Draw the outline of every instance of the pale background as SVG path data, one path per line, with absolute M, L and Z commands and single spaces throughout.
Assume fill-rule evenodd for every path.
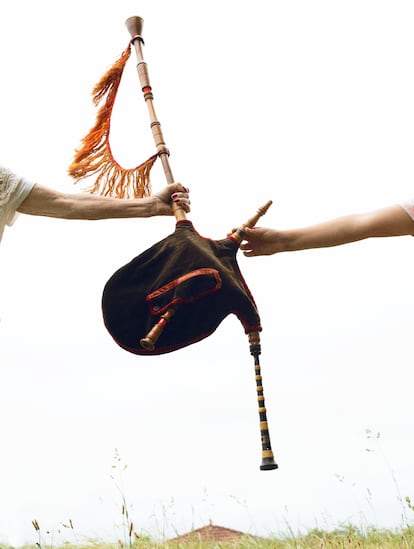
M 111 540 L 122 536 L 121 496 L 125 496 L 136 529 L 162 539 L 209 522 L 261 535 L 304 532 L 313 527 L 333 528 L 349 522 L 361 527 L 401 527 L 414 518 L 403 498 L 414 497 L 412 388 L 413 238 L 361 242 L 340 248 L 249 259 L 239 254 L 239 265 L 259 307 L 263 325 L 261 362 L 273 448 L 280 470 L 260 472 L 261 451 L 253 367 L 244 330 L 236 318 L 230 316 L 208 340 L 170 355 L 146 358 L 130 355 L 115 345 L 101 322 L 100 302 L 103 285 L 115 270 L 173 230 L 174 218 L 96 222 L 74 222 L 21 216 L 1 243 L 0 406 L 1 436 L 0 487 L 0 541 L 17 544 L 38 539 L 30 521 L 36 518 L 46 539 L 70 540 L 72 532 L 62 526 L 72 519 L 76 535 Z M 76 148 L 96 117 L 89 95 L 94 84 L 127 45 L 129 37 L 123 21 L 132 14 L 144 17 L 145 55 L 175 178 L 191 188 L 192 218 L 200 234 L 220 239 L 270 198 L 275 202 L 261 224 L 282 228 L 314 223 L 337 215 L 378 208 L 413 196 L 414 105 L 414 7 L 411 1 L 257 0 L 100 1 L 70 2 L 11 0 L 1 2 L 1 162 L 20 174 L 54 188 L 76 192 L 66 170 Z M 111 138 L 116 158 L 127 167 L 138 164 L 155 151 L 132 57 L 119 92 Z M 153 188 L 160 188 L 166 183 L 159 167 L 154 170 Z

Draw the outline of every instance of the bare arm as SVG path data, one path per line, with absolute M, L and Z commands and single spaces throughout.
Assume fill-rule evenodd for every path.
M 167 187 L 152 197 L 139 199 L 120 199 L 103 197 L 84 193 L 70 194 L 61 192 L 36 184 L 26 198 L 18 208 L 18 212 L 26 214 L 67 219 L 95 220 L 113 218 L 148 217 L 160 215 L 172 215 L 171 204 L 173 200 L 187 212 L 191 209 L 187 190 L 181 184 L 177 183 Z
M 296 229 L 279 231 L 274 229 L 264 228 L 246 229 L 245 241 L 241 244 L 241 248 L 246 256 L 270 255 L 276 253 L 286 251 L 294 251 L 315 248 L 336 246 L 373 237 L 383 237 L 409 235 L 414 235 L 414 222 L 404 209 L 397 205 L 393 205 L 382 209 L 371 212 L 344 216 L 312 226 Z

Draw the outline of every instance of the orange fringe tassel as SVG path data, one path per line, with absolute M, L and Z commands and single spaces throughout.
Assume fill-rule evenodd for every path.
M 113 157 L 109 141 L 111 115 L 124 68 L 131 54 L 130 43 L 118 59 L 95 86 L 92 92 L 93 102 L 96 107 L 104 100 L 103 105 L 99 108 L 95 124 L 83 139 L 81 147 L 75 151 L 75 157 L 68 169 L 69 175 L 77 180 L 75 182 L 90 176 L 97 176 L 95 182 L 88 190 L 92 193 L 119 198 L 142 198 L 151 194 L 150 177 L 150 171 L 158 156 L 157 153 L 135 168 L 127 169 L 120 166 Z

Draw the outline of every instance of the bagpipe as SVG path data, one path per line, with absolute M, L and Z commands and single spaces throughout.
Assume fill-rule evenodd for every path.
M 102 313 L 105 326 L 114 340 L 122 349 L 137 355 L 149 356 L 169 353 L 197 342 L 211 335 L 229 314 L 237 315 L 248 337 L 250 353 L 254 359 L 254 364 L 262 449 L 261 470 L 276 469 L 270 438 L 259 357 L 261 353 L 260 334 L 262 327 L 256 304 L 239 268 L 236 256 L 246 227 L 253 227 L 271 204 L 270 200 L 243 224 L 224 239 L 214 240 L 200 236 L 180 206 L 174 203 L 172 207 L 176 222 L 174 232 L 149 248 L 116 271 L 105 284 L 102 297 Z M 155 111 L 153 94 L 147 66 L 143 56 L 142 18 L 135 16 L 127 19 L 126 26 L 130 36 L 129 44 L 118 59 L 95 86 L 92 93 L 94 104 L 99 108 L 94 126 L 83 140 L 69 169 L 69 174 L 78 181 L 89 176 L 95 176 L 90 192 L 121 198 L 138 198 L 150 195 L 150 169 L 159 157 L 168 184 L 175 183 L 169 160 L 169 152 Z M 151 129 L 157 152 L 146 161 L 133 169 L 123 169 L 113 157 L 109 142 L 111 115 L 124 67 L 130 56 L 132 47 L 136 51 L 138 75 L 144 100 L 148 108 Z

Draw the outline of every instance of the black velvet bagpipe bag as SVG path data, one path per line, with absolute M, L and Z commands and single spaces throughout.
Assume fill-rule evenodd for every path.
M 201 340 L 213 333 L 225 317 L 232 313 L 238 317 L 246 333 L 261 331 L 260 320 L 254 300 L 243 278 L 236 260 L 238 245 L 232 237 L 217 241 L 205 238 L 198 234 L 189 220 L 177 221 L 175 232 L 154 245 L 114 273 L 105 286 L 102 299 L 102 308 L 105 325 L 117 344 L 129 352 L 144 355 L 155 355 L 171 352 Z M 158 340 L 154 350 L 143 349 L 140 342 L 157 322 L 162 314 L 172 308 L 175 312 Z

